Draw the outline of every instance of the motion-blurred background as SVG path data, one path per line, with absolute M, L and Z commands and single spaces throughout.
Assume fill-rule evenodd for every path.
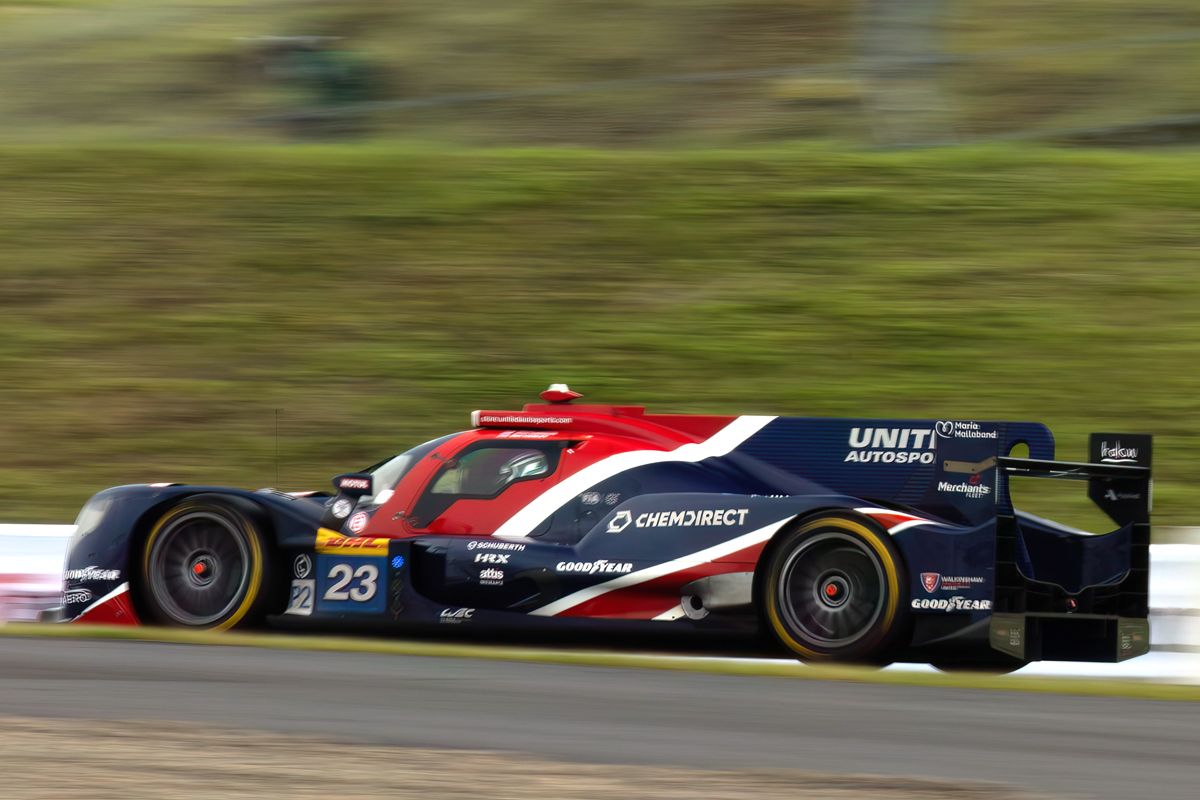
M 1157 522 L 1195 525 L 1200 443 L 1200 6 L 1192 0 L 485 0 L 189 0 L 0 0 L 0 502 L 6 521 L 68 522 L 90 493 L 114 483 L 171 480 L 302 489 L 467 423 L 471 408 L 516 406 L 551 381 L 567 381 L 593 398 L 680 411 L 1037 419 L 1057 431 L 1061 458 L 1081 458 L 1091 429 L 1156 433 Z

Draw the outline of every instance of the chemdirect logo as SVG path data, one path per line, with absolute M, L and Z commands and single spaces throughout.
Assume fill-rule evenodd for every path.
M 738 508 L 736 509 L 714 509 L 644 512 L 633 518 L 631 511 L 625 510 L 617 512 L 608 524 L 607 531 L 611 533 L 619 533 L 632 524 L 638 528 L 669 527 L 728 527 L 744 525 L 750 509 Z
M 914 464 L 932 464 L 935 458 L 936 438 L 932 429 L 853 427 L 850 432 L 848 442 L 850 449 L 843 462 Z

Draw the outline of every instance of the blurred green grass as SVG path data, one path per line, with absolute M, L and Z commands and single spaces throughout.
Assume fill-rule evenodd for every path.
M 1157 522 L 1196 524 L 1200 326 L 1200 163 L 1190 151 L 1140 154 L 1008 146 L 883 153 L 850 151 L 822 144 L 686 150 L 485 149 L 378 142 L 357 145 L 16 145 L 0 148 L 0 444 L 0 499 L 6 521 L 67 521 L 89 494 L 109 484 L 167 480 L 274 486 L 275 409 L 281 410 L 279 486 L 304 489 L 443 432 L 464 428 L 471 409 L 516 407 L 552 381 L 567 381 L 600 402 L 646 403 L 661 411 L 1030 419 L 1048 422 L 1059 437 L 1059 457 L 1081 458 L 1091 429 L 1156 433 Z M 1083 508 L 1082 490 L 1074 486 L 1046 512 Z
M 332 46 L 368 66 L 372 99 L 395 100 L 488 92 L 521 92 L 581 84 L 746 70 L 812 69 L 835 63 L 832 71 L 699 82 L 663 82 L 366 114 L 363 124 L 383 134 L 467 144 L 647 145 L 684 142 L 714 144 L 836 137 L 863 140 L 877 124 L 872 81 L 881 77 L 860 59 L 878 57 L 865 42 L 873 28 L 867 3 L 814 0 L 515 0 L 499 4 L 483 0 L 321 3 L 308 0 L 198 0 L 179 4 L 141 0 L 0 0 L 0 139 L 195 137 L 221 132 L 262 138 L 297 132 L 290 124 L 248 124 L 263 115 L 294 114 L 315 101 L 310 92 L 272 80 L 257 36 L 337 36 Z M 1191 0 L 961 0 L 942 3 L 930 56 L 962 59 L 922 71 L 948 110 L 934 138 L 1006 136 L 1031 131 L 1074 129 L 1199 114 L 1195 87 L 1200 84 L 1200 46 L 1185 34 L 1200 32 L 1200 6 Z M 905 30 L 888 28 L 884 40 L 903 39 Z

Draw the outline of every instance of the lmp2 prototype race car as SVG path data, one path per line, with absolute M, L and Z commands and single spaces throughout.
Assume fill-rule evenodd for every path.
M 381 629 L 446 624 L 498 629 L 618 630 L 763 631 L 804 661 L 930 661 L 940 666 L 1007 670 L 1038 659 L 1121 661 L 1147 652 L 1151 437 L 1140 434 L 1091 434 L 1089 464 L 1054 461 L 1054 438 L 1044 425 L 1026 422 L 649 414 L 642 407 L 575 404 L 580 395 L 556 384 L 520 411 L 475 411 L 471 429 L 434 439 L 359 472 L 334 478 L 335 493 L 287 493 L 172 484 L 131 485 L 103 490 L 83 506 L 67 557 L 61 620 L 85 623 L 154 624 L 213 630 L 260 624 Z M 1104 535 L 1089 534 L 1013 509 L 1008 485 L 1014 475 L 1087 481 L 1088 495 L 1118 526 Z M 1017 445 L 1027 446 L 1029 457 L 1011 457 Z

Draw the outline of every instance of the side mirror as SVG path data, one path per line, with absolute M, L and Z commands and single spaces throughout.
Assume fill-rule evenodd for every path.
M 373 495 L 373 477 L 369 474 L 351 473 L 337 476 L 331 481 L 340 494 L 356 498 Z

